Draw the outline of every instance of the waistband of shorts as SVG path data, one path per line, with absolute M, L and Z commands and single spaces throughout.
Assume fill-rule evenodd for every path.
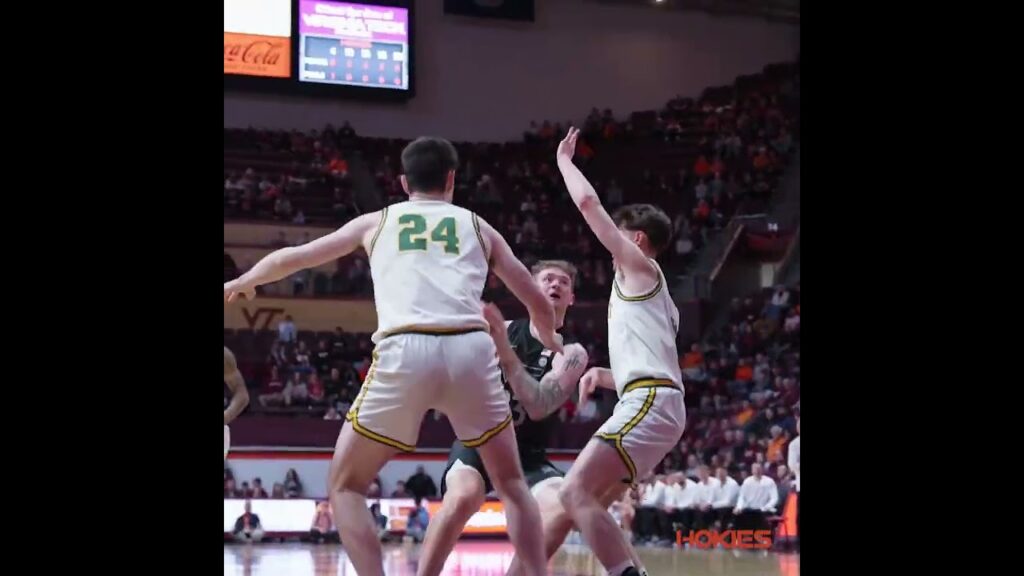
M 681 387 L 670 379 L 647 377 L 631 380 L 623 389 L 623 394 L 639 389 L 646 388 L 672 388 L 681 391 Z
M 474 326 L 454 328 L 432 327 L 422 326 L 409 326 L 394 329 L 385 333 L 381 336 L 380 340 L 393 336 L 408 334 L 439 336 L 454 336 L 478 332 L 486 332 L 487 328 L 478 326 Z

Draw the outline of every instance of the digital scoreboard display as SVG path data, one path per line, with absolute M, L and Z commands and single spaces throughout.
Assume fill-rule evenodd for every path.
M 405 8 L 371 4 L 309 0 L 299 0 L 299 43 L 298 82 L 381 88 L 404 91 L 409 89 L 409 11 Z

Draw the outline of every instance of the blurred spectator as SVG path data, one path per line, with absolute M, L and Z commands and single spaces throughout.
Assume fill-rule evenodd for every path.
M 667 490 L 666 512 L 668 516 L 669 524 L 673 529 L 662 536 L 665 540 L 673 541 L 676 530 L 687 532 L 694 528 L 694 523 L 697 500 L 701 491 L 699 485 L 691 480 L 682 473 L 676 473 L 671 476 Z
M 315 373 L 310 374 L 307 385 L 308 393 L 308 399 L 311 404 L 319 406 L 325 404 L 326 402 L 325 390 L 324 385 L 319 376 Z
M 704 356 L 700 349 L 699 344 L 695 343 L 690 346 L 690 351 L 685 354 L 680 365 L 684 376 L 693 379 L 703 379 L 704 375 L 705 363 Z
M 369 498 L 378 498 L 382 497 L 382 488 L 381 481 L 378 475 L 371 483 L 368 489 L 366 497 Z
M 714 502 L 721 488 L 721 484 L 719 480 L 710 474 L 709 466 L 701 465 L 698 471 L 698 491 L 693 501 L 694 505 L 694 530 L 710 529 L 715 519 L 715 513 L 713 507 Z
M 297 473 L 294 468 L 287 470 L 284 482 L 284 488 L 287 498 L 300 498 L 303 494 L 303 487 L 300 481 Z
M 657 540 L 669 530 L 668 519 L 664 509 L 668 502 L 667 486 L 662 477 L 652 475 L 640 483 L 640 497 L 639 506 L 636 510 L 636 534 L 639 542 L 652 542 Z
M 236 488 L 235 480 L 232 478 L 226 478 L 224 482 L 224 498 L 235 498 L 239 496 L 239 492 Z
M 324 420 L 337 421 L 343 419 L 339 412 L 334 406 L 330 406 L 327 410 L 324 415 Z
M 438 490 L 433 478 L 426 474 L 423 465 L 417 467 L 416 473 L 409 477 L 405 484 L 407 490 L 416 498 L 433 498 L 437 496 Z
M 292 318 L 290 315 L 286 315 L 284 321 L 279 323 L 278 328 L 279 342 L 294 343 L 297 338 L 297 330 Z
M 274 483 L 271 493 L 271 498 L 276 499 L 284 499 L 286 496 L 283 484 L 279 483 Z
M 261 478 L 258 477 L 253 480 L 252 493 L 251 498 L 260 498 L 265 499 L 269 497 L 268 493 L 267 493 L 263 487 Z
M 422 504 L 422 497 L 416 497 L 414 508 L 409 512 L 406 530 L 406 535 L 418 543 L 422 542 L 426 532 L 430 519 L 428 511 Z
M 406 498 L 410 497 L 410 493 L 406 489 L 406 484 L 402 481 L 398 481 L 395 489 L 390 496 L 393 498 Z
M 264 533 L 260 521 L 259 516 L 251 512 L 251 502 L 246 500 L 244 507 L 244 513 L 236 520 L 233 534 L 236 541 L 248 543 L 258 543 L 263 539 Z
M 732 517 L 733 511 L 737 504 L 739 496 L 740 487 L 736 480 L 729 476 L 725 468 L 721 467 L 716 470 L 716 477 L 719 481 L 720 488 L 715 492 L 711 507 L 714 511 L 714 515 L 720 529 L 724 529 L 732 523 Z
M 279 371 L 277 366 L 271 366 L 271 375 L 267 382 L 263 388 L 264 392 L 258 395 L 258 401 L 263 408 L 269 405 L 279 405 L 284 404 L 285 400 L 284 390 L 285 386 L 279 377 Z
M 330 506 L 328 502 L 319 502 L 316 507 L 309 534 L 310 541 L 314 543 L 333 542 L 338 542 L 338 533 L 334 525 L 332 513 Z
M 777 487 L 774 481 L 768 476 L 762 474 L 762 466 L 755 462 L 751 467 L 751 475 L 746 478 L 740 488 L 737 504 L 734 510 L 736 517 L 736 528 L 742 530 L 769 530 L 768 516 L 775 513 L 779 498 Z

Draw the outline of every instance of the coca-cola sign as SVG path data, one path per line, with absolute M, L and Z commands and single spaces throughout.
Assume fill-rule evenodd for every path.
M 231 33 L 224 32 L 224 74 L 288 78 L 290 74 L 290 42 L 289 38 Z

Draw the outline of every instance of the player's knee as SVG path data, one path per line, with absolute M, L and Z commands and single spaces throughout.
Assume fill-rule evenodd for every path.
M 350 470 L 343 466 L 332 465 L 329 472 L 329 485 L 332 491 L 340 492 L 341 491 L 353 491 L 365 494 L 369 487 L 369 483 L 362 487 L 356 475 Z
M 566 479 L 558 489 L 558 499 L 564 510 L 568 511 L 574 509 L 586 501 L 587 495 L 582 485 L 572 479 Z
M 453 513 L 460 517 L 469 517 L 480 509 L 485 500 L 485 495 L 481 486 L 469 485 L 463 485 L 454 489 L 450 489 L 445 499 L 451 498 Z

